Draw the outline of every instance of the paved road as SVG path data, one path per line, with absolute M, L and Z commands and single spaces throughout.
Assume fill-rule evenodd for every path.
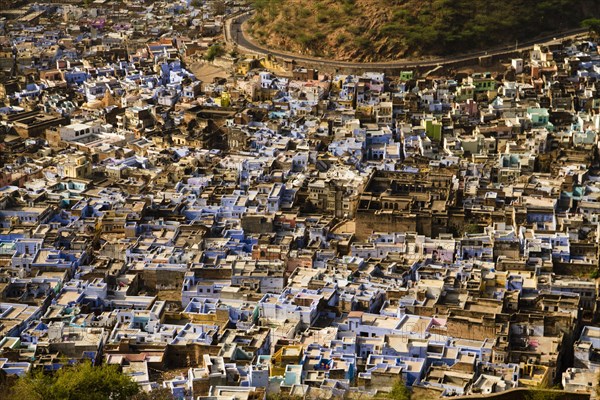
M 472 60 L 484 56 L 497 56 L 516 52 L 532 50 L 534 44 L 553 42 L 557 40 L 562 40 L 586 33 L 587 29 L 579 28 L 560 33 L 540 37 L 520 43 L 516 46 L 505 46 L 493 48 L 486 51 L 481 51 L 441 58 L 431 60 L 411 61 L 404 60 L 366 63 L 360 62 L 347 62 L 309 56 L 272 49 L 262 46 L 249 38 L 244 28 L 244 24 L 251 16 L 251 12 L 230 18 L 226 24 L 226 38 L 240 47 L 255 53 L 274 56 L 288 59 L 292 59 L 298 63 L 304 62 L 325 65 L 336 68 L 354 68 L 359 69 L 380 68 L 388 68 L 393 69 L 417 67 L 432 67 L 440 65 L 457 63 Z

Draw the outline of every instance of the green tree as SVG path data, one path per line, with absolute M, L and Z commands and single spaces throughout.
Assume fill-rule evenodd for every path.
M 590 18 L 582 21 L 581 26 L 588 29 L 590 32 L 596 36 L 600 36 L 600 19 L 598 18 Z
M 227 9 L 225 1 L 221 0 L 214 0 L 211 5 L 211 10 L 213 14 L 218 15 L 223 15 L 226 13 Z
M 149 392 L 141 391 L 137 394 L 132 397 L 131 400 L 175 400 L 175 398 L 169 389 L 162 387 L 160 387 Z
M 224 54 L 225 50 L 224 51 L 223 47 L 218 44 L 212 44 L 206 52 L 205 59 L 209 61 L 213 61 L 215 58 L 220 56 Z
M 468 223 L 462 226 L 462 232 L 460 233 L 473 234 L 481 233 L 483 232 L 480 226 L 476 224 L 470 223 Z
M 139 387 L 130 377 L 121 373 L 116 365 L 105 365 L 94 367 L 88 362 L 73 366 L 65 367 L 51 375 L 38 371 L 18 380 L 13 390 L 13 398 L 18 398 L 32 400 L 103 400 L 107 399 L 116 400 L 126 400 L 139 393 Z
M 390 392 L 386 398 L 390 400 L 411 400 L 411 392 L 406 386 L 402 379 L 398 379 L 394 384 Z

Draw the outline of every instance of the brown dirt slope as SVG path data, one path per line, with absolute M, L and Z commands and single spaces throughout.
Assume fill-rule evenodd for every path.
M 545 33 L 557 32 L 579 26 L 582 19 L 600 14 L 600 0 L 544 0 L 535 2 L 528 0 L 263 0 L 252 0 L 257 11 L 249 26 L 249 33 L 260 43 L 277 48 L 309 55 L 356 61 L 377 61 L 397 59 L 409 56 L 444 55 L 503 45 Z

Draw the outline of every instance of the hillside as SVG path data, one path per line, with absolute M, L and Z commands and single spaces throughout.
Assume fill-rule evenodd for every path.
M 257 42 L 272 47 L 309 55 L 329 57 L 341 60 L 376 61 L 431 55 L 444 55 L 509 44 L 545 33 L 556 32 L 579 26 L 582 19 L 600 14 L 600 0 L 544 0 L 537 2 L 526 0 L 293 0 L 252 0 L 256 9 L 256 14 L 249 23 L 249 32 Z

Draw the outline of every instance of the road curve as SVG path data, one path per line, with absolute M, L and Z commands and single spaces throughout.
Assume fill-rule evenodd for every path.
M 499 56 L 512 53 L 531 50 L 535 44 L 542 44 L 566 39 L 586 33 L 588 30 L 584 28 L 578 28 L 563 32 L 544 36 L 522 42 L 517 47 L 508 45 L 494 48 L 484 51 L 480 51 L 429 60 L 413 61 L 400 60 L 396 61 L 372 62 L 350 62 L 303 55 L 265 47 L 250 39 L 244 27 L 244 23 L 251 17 L 252 13 L 248 12 L 229 19 L 226 26 L 226 38 L 239 47 L 262 55 L 270 55 L 282 58 L 291 59 L 298 63 L 312 63 L 324 65 L 335 68 L 376 69 L 388 68 L 392 69 L 422 67 L 434 67 L 440 65 L 453 64 L 471 60 L 484 56 Z

